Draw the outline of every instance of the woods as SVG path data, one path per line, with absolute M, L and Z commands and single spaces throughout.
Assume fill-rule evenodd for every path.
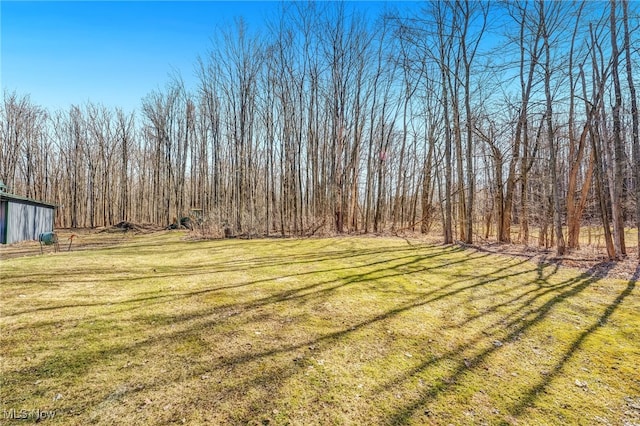
M 90 102 L 51 112 L 32 102 L 29 95 L 5 90 L 0 111 L 0 178 L 13 193 L 57 203 L 56 227 L 104 227 L 124 220 L 165 225 L 200 209 L 208 226 L 250 236 L 279 235 L 307 236 L 324 233 L 440 232 L 445 243 L 494 240 L 554 247 L 559 254 L 580 248 L 581 226 L 599 226 L 609 259 L 626 257 L 625 227 L 640 227 L 640 148 L 636 83 L 640 70 L 638 6 L 623 0 L 604 2 L 550 2 L 536 1 L 485 2 L 427 1 L 416 15 L 390 9 L 373 20 L 348 3 L 282 3 L 277 19 L 258 32 L 239 19 L 216 35 L 209 51 L 194 59 L 198 83 L 192 88 L 178 75 L 171 75 L 163 88 L 149 93 L 132 113 Z

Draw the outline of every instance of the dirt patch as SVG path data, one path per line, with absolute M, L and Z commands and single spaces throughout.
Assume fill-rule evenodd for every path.
M 616 262 L 608 260 L 605 255 L 597 251 L 592 247 L 588 247 L 574 251 L 562 256 L 558 256 L 555 251 L 544 247 L 527 246 L 516 244 L 509 244 L 493 242 L 489 242 L 477 245 L 469 245 L 458 241 L 458 245 L 484 252 L 517 257 L 524 257 L 536 263 L 549 264 L 555 264 L 565 267 L 577 269 L 596 277 L 603 278 L 607 277 L 627 280 L 636 279 L 640 276 L 640 267 L 636 248 L 627 247 L 627 257 Z
M 131 232 L 140 234 L 144 234 L 148 233 L 157 232 L 164 228 L 151 224 L 138 224 L 126 221 L 123 221 L 110 227 L 105 228 L 98 231 L 101 233 L 114 233 Z
M 54 230 L 58 236 L 60 252 L 88 250 L 99 248 L 116 246 L 124 243 L 130 240 L 134 236 L 142 234 L 150 234 L 163 231 L 163 228 L 152 224 L 137 224 L 129 222 L 121 222 L 110 227 L 102 227 L 93 229 L 81 228 L 69 229 L 71 228 L 62 228 Z M 36 241 L 23 241 L 7 245 L 0 245 L 0 259 L 6 259 L 19 257 L 41 255 L 40 243 Z M 54 246 L 43 246 L 42 254 L 46 255 L 54 253 Z

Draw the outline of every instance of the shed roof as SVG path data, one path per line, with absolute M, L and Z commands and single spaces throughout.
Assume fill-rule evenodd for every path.
M 12 194 L 7 193 L 0 191 L 0 200 L 15 201 L 33 205 L 52 208 L 56 208 L 56 205 L 51 203 L 36 200 Z

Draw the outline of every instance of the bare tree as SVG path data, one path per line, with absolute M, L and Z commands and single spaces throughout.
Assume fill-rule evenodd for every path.
M 635 217 L 636 227 L 638 231 L 637 247 L 638 251 L 638 257 L 640 260 L 640 139 L 639 132 L 640 123 L 638 108 L 636 91 L 633 76 L 634 76 L 631 53 L 631 43 L 629 23 L 628 0 L 622 0 L 623 16 L 624 42 L 624 46 L 626 66 L 626 71 L 631 107 L 632 129 L 633 174 L 634 178 L 634 192 L 636 204 Z
M 550 47 L 551 27 L 549 20 L 552 16 L 557 19 L 557 15 L 554 16 L 554 4 L 549 5 L 552 9 L 548 11 L 545 8 L 545 1 L 539 0 L 539 5 L 541 24 L 542 37 L 544 49 L 544 80 L 546 107 L 547 140 L 549 145 L 550 155 L 551 182 L 552 188 L 554 226 L 556 241 L 556 248 L 559 255 L 563 255 L 565 250 L 565 244 L 562 226 L 562 213 L 560 201 L 561 196 L 559 186 L 557 170 L 558 167 L 556 137 L 553 122 L 553 100 L 551 92 L 551 76 L 552 72 Z
M 612 193 L 612 209 L 614 236 L 614 241 L 616 248 L 616 252 L 622 256 L 626 256 L 625 238 L 624 233 L 623 196 L 624 165 L 626 160 L 622 136 L 621 114 L 622 104 L 622 97 L 620 80 L 619 75 L 619 52 L 617 42 L 617 35 L 616 0 L 610 0 L 610 24 L 611 46 L 611 73 L 614 87 L 615 101 L 612 112 L 613 119 L 614 167 L 614 177 Z

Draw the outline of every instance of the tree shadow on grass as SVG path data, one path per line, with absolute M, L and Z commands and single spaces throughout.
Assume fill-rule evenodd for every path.
M 242 375 L 242 369 L 248 367 L 252 373 L 218 391 L 216 398 L 231 400 L 246 389 L 258 387 L 268 390 L 274 399 L 278 394 L 279 387 L 289 378 L 302 372 L 309 364 L 305 361 L 296 361 L 294 355 L 301 351 L 308 352 L 310 347 L 331 348 L 340 343 L 348 343 L 352 334 L 417 308 L 485 286 L 498 280 L 505 280 L 536 271 L 537 291 L 546 295 L 551 291 L 562 291 L 558 295 L 533 311 L 535 318 L 526 320 L 527 313 L 514 317 L 510 324 L 514 329 L 506 338 L 516 338 L 519 334 L 543 319 L 554 305 L 577 294 L 598 279 L 588 274 L 554 285 L 545 285 L 550 274 L 545 275 L 542 267 L 509 273 L 514 264 L 510 263 L 493 271 L 491 275 L 459 286 L 469 281 L 467 277 L 426 288 L 422 292 L 411 294 L 402 302 L 332 331 L 316 336 L 310 332 L 294 342 L 271 342 L 264 348 L 252 348 L 227 354 L 213 361 L 201 362 L 191 359 L 185 359 L 189 369 L 186 376 L 153 377 L 141 376 L 150 381 L 144 387 L 132 386 L 122 393 L 122 397 L 155 390 L 189 380 L 212 371 L 225 375 L 235 371 Z M 439 251 L 394 257 L 398 252 L 391 251 L 388 259 L 331 269 L 325 268 L 327 272 L 338 270 L 341 274 L 328 280 L 306 283 L 250 300 L 240 300 L 182 314 L 168 314 L 167 320 L 183 326 L 173 332 L 171 328 L 137 341 L 120 342 L 96 349 L 61 352 L 30 367 L 10 374 L 15 377 L 31 378 L 40 374 L 56 377 L 59 371 L 65 371 L 65 380 L 74 380 L 89 377 L 96 363 L 111 364 L 120 354 L 135 358 L 157 348 L 170 348 L 174 344 L 216 329 L 219 324 L 227 321 L 226 312 L 235 311 L 244 316 L 238 324 L 246 328 L 264 307 L 280 304 L 285 308 L 298 301 L 331 300 L 339 290 L 352 285 L 412 274 L 428 277 L 428 272 L 491 255 L 472 255 L 451 263 L 432 264 L 432 260 L 443 254 Z M 169 295 L 162 295 L 124 300 L 121 308 L 127 310 L 183 300 L 186 305 L 191 298 L 220 291 L 218 287 Z M 405 423 L 418 408 L 443 393 L 452 390 L 449 384 L 443 383 L 436 389 L 425 393 L 413 404 L 408 404 L 386 419 L 390 423 Z M 109 393 L 107 388 L 100 393 L 88 395 L 84 401 L 85 407 L 78 407 L 78 401 L 64 401 L 61 410 L 87 410 L 102 403 Z M 255 410 L 264 408 L 264 401 L 246 399 L 244 407 L 238 411 L 238 421 L 246 421 L 256 416 Z M 273 278 L 231 284 L 231 288 L 256 286 Z M 475 366 L 498 348 L 492 348 L 476 356 L 472 361 Z M 462 375 L 466 366 L 462 366 L 449 377 L 452 383 Z M 404 381 L 427 367 L 428 362 L 404 377 Z M 303 277 L 320 271 L 286 274 L 290 277 Z M 265 368 L 255 370 L 253 362 L 267 362 Z M 457 348 L 449 356 L 454 357 L 465 349 Z
M 360 274 L 349 275 L 306 285 L 292 289 L 284 290 L 249 303 L 244 308 L 259 306 L 270 303 L 284 301 L 292 298 L 297 294 L 310 291 L 328 284 L 338 282 L 336 286 L 323 289 L 322 292 L 332 291 L 351 283 L 362 281 L 373 275 L 389 270 L 395 270 L 400 267 L 405 267 L 442 256 L 453 254 L 461 249 L 453 247 L 449 249 L 434 251 L 428 254 L 419 254 L 416 248 L 371 251 L 367 249 L 362 252 L 350 252 L 352 256 L 346 256 L 343 252 L 339 257 L 318 255 L 313 259 L 306 258 L 301 262 L 317 264 L 332 260 L 375 255 L 394 255 L 410 250 L 408 254 L 398 257 L 390 257 L 362 264 L 311 270 L 297 273 L 279 274 L 271 277 L 225 285 L 219 285 L 198 290 L 184 292 L 155 294 L 143 297 L 130 298 L 119 301 L 108 300 L 103 302 L 77 303 L 63 304 L 23 310 L 3 315 L 7 317 L 11 317 L 43 311 L 54 311 L 59 309 L 107 306 L 132 305 L 124 310 L 134 309 L 143 304 L 148 307 L 154 303 L 162 303 L 220 292 L 259 285 L 277 280 L 293 278 L 298 279 L 319 274 L 335 273 L 357 269 L 374 267 L 403 260 L 407 260 L 391 269 L 387 267 L 376 269 Z M 219 272 L 231 272 L 218 266 L 189 267 L 185 266 L 175 273 L 124 279 L 115 281 L 132 281 L 148 279 L 165 279 L 184 276 L 209 275 Z M 445 263 L 408 272 L 395 272 L 376 279 L 424 272 L 468 261 L 464 259 L 460 261 Z M 262 265 L 266 267 L 281 266 L 282 259 L 273 257 L 279 261 L 273 264 Z M 288 264 L 292 268 L 300 262 L 291 259 Z M 112 281 L 108 276 L 97 281 L 101 283 Z M 220 306 L 226 308 L 230 306 Z
M 87 308 L 110 307 L 109 312 L 103 312 L 93 315 L 85 315 L 81 317 L 59 318 L 55 314 L 45 323 L 27 323 L 14 329 L 18 330 L 36 326 L 41 327 L 50 324 L 61 326 L 65 321 L 76 322 L 80 320 L 84 322 L 107 315 L 114 315 L 143 308 L 148 308 L 154 305 L 170 303 L 183 300 L 187 303 L 191 298 L 242 287 L 250 287 L 272 282 L 278 278 L 302 278 L 319 274 L 339 272 L 347 272 L 346 274 L 329 279 L 280 290 L 268 295 L 251 300 L 225 303 L 183 315 L 171 314 L 170 319 L 176 323 L 196 320 L 232 310 L 239 311 L 247 311 L 278 303 L 287 303 L 297 300 L 310 300 L 336 291 L 345 287 L 372 279 L 379 279 L 418 273 L 468 261 L 467 259 L 417 269 L 410 272 L 398 271 L 398 269 L 450 254 L 460 250 L 455 248 L 450 250 L 436 250 L 423 254 L 412 247 L 413 253 L 396 258 L 397 250 L 379 250 L 375 253 L 387 254 L 391 257 L 364 264 L 324 269 L 318 269 L 302 272 L 214 287 L 209 287 L 199 290 L 124 299 L 120 301 L 109 300 L 93 303 L 75 303 L 35 308 L 4 315 L 4 318 L 63 309 L 77 309 L 81 311 Z M 318 255 L 318 264 L 328 259 Z M 348 273 L 348 271 L 366 269 L 361 273 Z M 192 275 L 193 271 L 189 270 L 187 275 Z
M 445 328 L 462 330 L 472 322 L 491 313 L 497 312 L 500 308 L 511 306 L 523 298 L 528 297 L 520 302 L 521 307 L 514 310 L 506 316 L 501 316 L 497 321 L 486 326 L 484 330 L 475 337 L 456 347 L 411 369 L 406 373 L 380 385 L 376 391 L 380 391 L 401 384 L 420 372 L 442 360 L 459 357 L 465 351 L 473 348 L 482 341 L 492 336 L 503 338 L 500 335 L 500 330 L 509 328 L 521 322 L 529 312 L 521 313 L 526 307 L 531 305 L 544 296 L 575 284 L 576 280 L 568 280 L 554 285 L 538 286 L 502 303 L 492 304 L 490 308 L 478 314 Z M 482 278 L 478 282 L 462 287 L 429 300 L 425 302 L 433 302 L 454 295 L 458 295 L 463 292 L 487 286 L 494 282 L 512 279 L 529 274 L 534 270 L 529 269 L 509 274 L 501 274 L 508 271 L 513 267 L 527 262 L 526 258 L 515 265 L 509 265 L 495 271 L 490 277 Z M 503 293 L 507 294 L 513 291 L 515 283 L 502 290 L 491 293 L 484 298 L 493 298 Z M 535 269 L 537 275 L 536 284 L 543 275 L 540 271 L 547 265 L 539 263 Z M 557 267 L 544 277 L 547 279 L 557 272 Z M 456 377 L 450 377 L 446 381 L 452 384 L 456 382 Z M 474 364 L 479 360 L 472 359 L 466 361 L 469 365 Z M 505 320 L 518 315 L 520 315 L 509 323 Z M 465 363 L 464 367 L 469 367 Z
M 515 341 L 528 330 L 545 319 L 545 318 L 554 307 L 577 295 L 593 284 L 600 280 L 602 269 L 597 265 L 580 276 L 546 289 L 543 293 L 539 293 L 522 305 L 521 310 L 549 292 L 563 289 L 560 293 L 537 308 L 532 308 L 522 313 L 503 326 L 511 331 L 502 339 L 507 342 Z M 468 371 L 476 369 L 492 354 L 500 350 L 502 343 L 481 351 L 472 357 L 459 362 L 451 374 L 441 379 L 437 385 L 425 391 L 415 400 L 411 403 L 403 406 L 386 418 L 385 423 L 392 425 L 405 424 L 418 410 L 422 409 L 441 395 L 450 392 L 455 392 L 455 386 L 458 382 Z M 517 418 L 529 407 L 534 403 L 539 393 L 545 389 L 559 373 L 564 365 L 580 347 L 585 339 L 605 323 L 606 321 L 627 296 L 634 290 L 638 272 L 637 270 L 634 279 L 630 281 L 625 290 L 606 309 L 600 318 L 590 327 L 578 336 L 560 359 L 550 374 L 546 375 L 543 381 L 529 389 L 518 403 L 509 409 L 509 413 Z M 473 345 L 475 341 L 470 341 L 441 356 L 422 363 L 403 375 L 380 387 L 382 389 L 399 384 L 424 371 L 430 366 L 443 359 L 460 357 L 463 351 Z M 501 420 L 502 424 L 511 424 L 505 420 Z M 515 312 L 511 312 L 510 316 L 515 316 Z M 493 331 L 488 330 L 488 337 Z M 533 318 L 527 318 L 532 314 Z M 498 324 L 492 324 L 491 328 Z
M 8 282 L 13 278 L 19 278 L 23 281 L 41 281 L 50 285 L 58 282 L 67 283 L 75 277 L 84 277 L 89 273 L 102 276 L 96 282 L 110 281 L 105 279 L 104 275 L 128 273 L 137 275 L 132 277 L 117 277 L 111 281 L 133 281 L 151 278 L 168 278 L 201 273 L 210 274 L 243 271 L 251 269 L 282 267 L 288 269 L 299 266 L 321 263 L 326 261 L 365 258 L 372 256 L 406 253 L 410 255 L 421 249 L 436 249 L 430 245 L 413 246 L 402 246 L 394 247 L 324 250 L 329 244 L 318 247 L 314 251 L 306 253 L 297 253 L 293 256 L 278 253 L 267 255 L 251 253 L 248 257 L 246 251 L 239 253 L 234 252 L 228 249 L 202 248 L 192 250 L 206 253 L 212 257 L 206 259 L 205 263 L 193 265 L 189 263 L 188 258 L 184 262 L 167 267 L 163 265 L 150 264 L 137 268 L 134 261 L 127 268 L 119 268 L 91 265 L 89 271 L 81 268 L 74 270 L 64 269 L 57 281 L 51 270 L 26 273 L 20 270 L 19 275 L 6 274 L 5 278 Z M 184 254 L 188 249 L 166 250 L 147 252 L 136 250 L 136 256 L 152 256 L 162 254 L 158 262 L 166 260 L 166 255 L 177 254 Z M 450 252 L 456 252 L 462 249 L 451 246 L 445 251 Z M 216 250 L 225 253 L 225 257 L 216 257 Z M 241 258 L 230 258 L 228 257 L 241 254 Z M 105 263 L 108 263 L 108 256 L 104 256 Z M 245 246 L 252 244 L 248 242 Z M 67 266 L 64 262 L 63 268 Z
M 475 315 L 473 315 L 450 327 L 455 328 L 462 329 L 474 321 L 481 319 L 487 315 L 496 313 L 503 309 L 519 303 L 522 309 L 533 304 L 541 298 L 571 284 L 571 282 L 562 282 L 555 284 L 550 284 L 546 281 L 558 272 L 558 264 L 550 265 L 543 261 L 537 262 L 536 273 L 536 279 L 531 282 L 537 286 L 523 292 L 517 296 L 500 303 L 493 303 L 490 307 Z M 495 323 L 491 326 L 505 325 L 512 317 L 519 315 L 520 309 L 515 309 L 510 313 L 500 319 L 501 324 Z M 488 297 L 494 298 L 514 292 L 512 287 L 507 288 L 497 291 L 491 293 Z M 545 275 L 544 270 L 547 266 L 552 270 Z M 496 281 L 496 279 L 483 281 L 486 283 Z M 510 325 L 522 319 L 520 317 L 515 321 L 511 321 Z
M 534 386 L 525 393 L 518 403 L 509 408 L 509 412 L 516 418 L 520 417 L 528 407 L 531 407 L 537 399 L 561 372 L 563 368 L 567 363 L 581 347 L 586 339 L 600 328 L 604 326 L 612 315 L 623 301 L 634 291 L 638 278 L 640 278 L 640 266 L 639 266 L 625 288 L 616 298 L 612 303 L 608 305 L 600 317 L 588 328 L 581 333 L 571 344 L 553 368 L 544 377 L 538 384 Z M 607 263 L 609 270 L 612 267 L 612 263 Z M 505 422 L 500 424 L 509 424 Z
M 247 312 L 270 304 L 281 303 L 287 304 L 297 300 L 310 300 L 323 297 L 349 285 L 365 282 L 371 279 L 383 279 L 397 276 L 420 273 L 470 261 L 474 258 L 468 257 L 452 262 L 444 262 L 440 264 L 418 266 L 423 263 L 458 250 L 439 250 L 424 254 L 417 252 L 405 259 L 395 257 L 351 267 L 337 268 L 348 272 L 353 269 L 370 268 L 364 272 L 347 274 L 336 278 L 281 291 L 256 300 L 235 302 L 183 315 L 172 315 L 171 319 L 176 323 L 204 320 L 186 329 L 154 336 L 131 343 L 118 344 L 107 348 L 87 349 L 80 347 L 72 351 L 62 351 L 54 356 L 42 360 L 39 365 L 31 366 L 18 372 L 18 376 L 34 376 L 55 377 L 58 371 L 64 371 L 67 377 L 76 377 L 88 373 L 96 360 L 109 359 L 120 354 L 135 353 L 145 348 L 177 341 L 213 326 L 220 321 L 224 312 L 230 309 Z M 258 353 L 252 352 L 245 356 L 233 357 L 224 360 L 224 365 L 237 365 L 254 360 L 296 350 L 311 345 L 336 341 L 359 329 L 428 302 L 423 294 L 416 303 L 407 304 L 336 332 L 326 334 L 318 338 L 310 339 L 295 345 L 288 345 Z M 149 302 L 166 303 L 189 298 L 216 291 L 216 289 L 207 289 L 166 297 L 149 297 L 125 301 L 123 304 L 135 303 L 125 309 L 136 309 L 143 306 L 150 306 Z M 254 282 L 241 283 L 245 286 L 254 285 L 266 280 L 258 280 Z M 400 270 L 412 265 L 417 267 L 410 271 Z M 289 276 L 307 275 L 318 271 L 312 271 L 304 274 L 290 274 Z M 61 320 L 54 317 L 51 322 L 59 325 Z M 112 313 L 102 313 L 95 316 L 99 318 Z M 443 289 L 433 289 L 429 294 Z M 86 333 L 94 333 L 89 328 Z M 77 317 L 70 320 L 77 322 Z M 88 320 L 83 316 L 82 321 Z

